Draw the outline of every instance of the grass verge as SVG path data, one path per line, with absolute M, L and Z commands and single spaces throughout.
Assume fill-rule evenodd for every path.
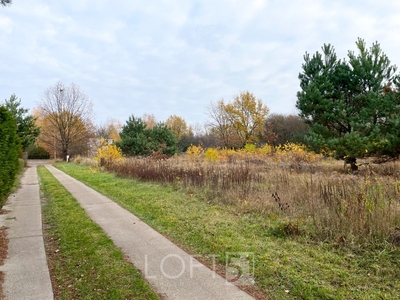
M 266 217 L 254 212 L 244 213 L 231 206 L 208 203 L 201 197 L 201 193 L 189 193 L 177 190 L 170 186 L 119 178 L 112 173 L 98 172 L 90 168 L 74 164 L 57 164 L 58 168 L 109 197 L 136 215 L 155 229 L 169 237 L 174 242 L 192 253 L 204 258 L 211 255 L 216 256 L 219 264 L 223 269 L 227 252 L 247 252 L 254 253 L 254 271 L 256 286 L 272 299 L 400 299 L 400 249 L 388 243 L 363 247 L 343 247 L 333 243 L 316 243 L 305 235 L 291 235 L 284 220 L 273 215 Z
M 41 166 L 38 171 L 43 199 L 43 215 L 46 250 L 48 259 L 54 292 L 57 299 L 159 299 L 144 280 L 139 272 L 125 260 L 123 254 L 91 219 L 87 217 L 84 211 L 78 203 L 71 195 L 51 174 L 45 167 Z

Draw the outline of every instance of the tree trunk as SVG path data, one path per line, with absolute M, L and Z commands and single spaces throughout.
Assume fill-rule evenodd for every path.
M 358 166 L 356 162 L 358 160 L 354 157 L 348 157 L 345 159 L 345 163 L 348 164 L 350 164 L 351 171 L 353 171 L 353 172 L 358 170 Z

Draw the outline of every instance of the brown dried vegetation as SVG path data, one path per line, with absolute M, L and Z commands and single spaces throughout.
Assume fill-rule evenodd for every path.
M 377 165 L 370 163 L 363 163 L 356 175 L 343 168 L 343 163 L 319 158 L 312 163 L 302 163 L 298 161 L 282 161 L 271 155 L 249 155 L 237 155 L 234 159 L 210 161 L 200 159 L 192 160 L 185 155 L 172 158 L 168 160 L 140 159 L 133 158 L 112 165 L 108 168 L 121 176 L 170 184 L 177 188 L 186 189 L 189 194 L 200 194 L 206 202 L 228 205 L 235 208 L 239 214 L 256 212 L 281 221 L 282 225 L 278 233 L 289 236 L 306 234 L 317 240 L 328 240 L 340 243 L 359 243 L 377 241 L 388 241 L 394 244 L 399 242 L 400 214 L 400 175 L 398 161 Z

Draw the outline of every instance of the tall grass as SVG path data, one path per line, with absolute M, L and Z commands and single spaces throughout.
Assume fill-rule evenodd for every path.
M 400 230 L 400 176 L 397 170 L 399 166 L 397 162 L 380 165 L 367 164 L 360 167 L 360 171 L 357 175 L 347 172 L 339 162 L 317 158 L 312 154 L 290 149 L 272 154 L 263 154 L 247 152 L 236 155 L 229 153 L 228 159 L 210 159 L 185 155 L 166 160 L 155 160 L 150 158 L 136 159 L 132 158 L 109 166 L 108 170 L 116 173 L 120 176 L 171 184 L 178 188 L 186 189 L 189 194 L 200 193 L 207 202 L 222 203 L 228 205 L 239 213 L 257 212 L 269 217 L 282 219 L 283 234 L 297 235 L 302 234 L 317 240 L 327 240 L 346 244 L 390 241 L 395 243 L 399 242 Z

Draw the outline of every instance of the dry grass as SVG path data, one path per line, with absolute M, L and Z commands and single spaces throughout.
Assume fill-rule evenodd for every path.
M 261 155 L 247 153 L 243 155 L 230 155 L 227 159 L 207 160 L 200 157 L 192 159 L 185 155 L 175 157 L 168 160 L 140 159 L 128 159 L 121 163 L 115 163 L 109 166 L 109 170 L 115 172 L 121 176 L 159 182 L 173 185 L 177 188 L 186 189 L 189 194 L 200 194 L 206 202 L 230 205 L 239 213 L 257 212 L 282 221 L 281 233 L 285 235 L 307 235 L 319 241 L 324 240 L 347 244 L 377 241 L 387 241 L 398 242 L 400 223 L 400 181 L 399 162 L 393 162 L 377 165 L 365 161 L 357 174 L 351 173 L 344 167 L 342 162 L 319 158 L 309 162 L 299 159 L 299 155 L 285 155 L 284 159 L 277 154 Z

